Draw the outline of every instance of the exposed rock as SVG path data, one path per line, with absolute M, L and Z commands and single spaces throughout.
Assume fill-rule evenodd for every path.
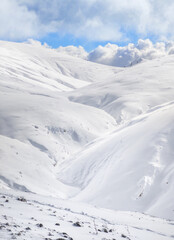
M 17 200 L 23 202 L 27 202 L 27 200 L 23 197 L 17 197 Z
M 32 230 L 31 229 L 30 227 L 28 227 L 24 229 L 28 230 Z
M 103 227 L 102 232 L 108 233 L 108 229 L 104 228 Z
M 37 225 L 36 223 L 36 226 L 41 228 L 42 226 L 43 228 L 43 224 L 42 223 L 38 223 Z
M 81 222 L 77 222 L 73 223 L 73 226 L 80 227 L 81 227 L 83 226 L 79 223 Z
M 123 238 L 127 238 L 127 236 L 123 234 L 121 234 L 122 239 Z

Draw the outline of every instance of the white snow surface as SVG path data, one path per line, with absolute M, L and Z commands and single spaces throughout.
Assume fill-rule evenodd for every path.
M 23 193 L 22 194 L 12 190 L 9 192 L 3 190 L 0 195 L 0 208 L 1 212 L 0 221 L 0 239 L 17 239 L 21 240 L 26 239 L 34 239 L 41 240 L 45 239 L 52 240 L 83 240 L 81 239 L 88 240 L 107 240 L 114 239 L 121 240 L 125 239 L 138 240 L 136 239 L 145 240 L 149 239 L 168 240 L 172 240 L 174 237 L 173 233 L 174 225 L 174 221 L 162 219 L 136 212 L 122 212 L 93 207 L 87 204 L 66 200 L 38 195 L 39 194 Z M 79 226 L 74 225 L 78 222 Z
M 3 211 L 2 223 L 11 221 L 9 229 L 13 232 L 12 225 L 17 224 L 21 226 L 23 221 L 24 226 L 32 214 L 37 216 L 36 204 L 42 213 L 46 207 L 61 209 L 63 205 L 63 214 L 69 214 L 65 208 L 75 208 L 71 221 L 89 221 L 89 225 L 93 224 L 92 235 L 87 230 L 88 226 L 81 228 L 78 234 L 74 227 L 70 227 L 67 218 L 59 232 L 60 237 L 64 237 L 61 232 L 68 230 L 73 239 L 97 239 L 123 239 L 125 234 L 127 239 L 174 239 L 174 226 L 173 222 L 140 214 L 144 213 L 167 219 L 174 219 L 174 83 L 174 55 L 167 56 L 144 62 L 130 68 L 117 68 L 94 63 L 61 53 L 43 46 L 34 44 L 5 42 L 1 41 L 0 46 L 0 166 L 0 191 L 2 198 L 1 206 Z M 48 229 L 53 229 L 54 217 L 44 212 L 39 220 L 47 224 L 47 230 L 35 233 L 36 225 L 32 227 L 31 236 L 27 235 L 25 239 L 43 239 Z M 116 230 L 106 237 L 105 232 L 96 232 L 94 217 L 101 228 L 103 219 Z M 0 228 L 0 238 L 9 240 L 11 236 L 3 224 Z M 15 198 L 19 195 L 26 196 L 28 203 L 18 203 Z M 20 212 L 24 209 L 21 204 L 26 208 L 26 216 L 21 216 Z M 90 216 L 88 220 L 83 216 L 86 210 Z M 12 236 L 24 239 L 23 235 L 18 236 L 16 231 Z M 95 204 L 96 208 L 86 204 Z

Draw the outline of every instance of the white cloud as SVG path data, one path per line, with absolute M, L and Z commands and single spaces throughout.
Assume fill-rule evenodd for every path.
M 4 39 L 13 39 L 17 40 L 22 38 L 24 39 L 30 36 L 30 35 L 35 36 L 38 34 L 38 27 L 39 25 L 37 16 L 35 12 L 29 12 L 25 6 L 22 6 L 18 5 L 16 1 L 12 0 L 1 0 L 0 3 L 0 37 Z
M 37 48 L 41 47 L 48 48 L 52 48 L 46 43 L 42 44 L 41 42 L 33 39 L 28 39 L 25 43 L 33 45 L 39 47 Z
M 88 54 L 84 49 L 82 46 L 77 47 L 73 46 L 69 46 L 65 47 L 60 47 L 56 50 L 60 53 L 66 54 L 77 57 L 84 59 L 87 59 Z
M 127 39 L 131 32 L 143 38 L 149 35 L 153 35 L 159 39 L 173 39 L 174 33 L 173 24 L 174 26 L 174 0 L 104 0 L 54 0 L 0 0 L 0 37 L 4 39 L 6 38 L 15 40 L 41 36 L 53 32 L 57 32 L 60 34 L 70 34 L 93 41 L 122 41 Z
M 127 46 L 121 47 L 118 46 L 114 44 L 108 44 L 104 46 L 99 46 L 95 49 L 89 53 L 85 52 L 83 48 L 81 47 L 76 47 L 72 46 L 66 47 L 60 47 L 57 51 L 72 55 L 95 62 L 103 64 L 121 67 L 128 66 L 130 66 L 138 63 L 145 59 L 151 60 L 152 59 L 158 58 L 169 54 L 174 54 L 174 42 L 171 41 L 166 43 L 162 42 L 158 42 L 154 44 L 148 39 L 144 40 L 140 39 L 136 45 L 134 44 L 128 44 Z
M 140 39 L 136 45 L 134 44 L 127 44 L 129 45 L 123 47 L 119 47 L 116 45 L 112 44 L 108 44 L 104 47 L 100 46 L 95 49 L 91 52 L 90 52 L 88 56 L 88 60 L 100 63 L 114 66 L 118 66 L 120 67 L 133 65 L 137 63 L 142 61 L 144 59 L 149 59 L 149 60 L 153 59 L 170 54 L 174 54 L 174 42 L 168 42 L 166 43 L 162 42 L 158 42 L 154 44 L 148 39 L 144 40 Z

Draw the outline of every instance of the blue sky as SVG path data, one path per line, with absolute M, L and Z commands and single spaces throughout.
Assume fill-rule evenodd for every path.
M 68 34 L 62 36 L 56 33 L 50 33 L 52 34 L 48 34 L 44 37 L 36 39 L 39 40 L 42 44 L 46 43 L 53 48 L 57 48 L 60 46 L 61 46 L 65 47 L 70 45 L 77 46 L 83 46 L 86 51 L 90 51 L 94 49 L 98 46 L 100 45 L 105 46 L 108 42 L 116 44 L 115 43 L 120 46 L 124 46 L 128 43 L 130 42 L 129 40 L 125 41 L 115 41 L 117 42 L 111 41 L 91 41 L 87 40 L 84 38 L 77 38 L 72 35 Z M 131 42 L 135 43 L 137 42 L 139 38 L 131 33 Z M 153 40 L 153 36 L 151 39 Z
M 19 41 L 25 41 L 30 38 L 45 42 L 54 48 L 61 46 L 76 45 L 74 46 L 82 45 L 88 52 L 99 45 L 104 45 L 109 42 L 111 43 L 115 43 L 121 46 L 125 45 L 130 42 L 136 43 L 139 38 L 145 39 L 149 37 L 153 42 L 158 41 L 174 40 L 174 0 L 105 0 L 106 1 L 101 0 L 0 0 L 0 40 Z

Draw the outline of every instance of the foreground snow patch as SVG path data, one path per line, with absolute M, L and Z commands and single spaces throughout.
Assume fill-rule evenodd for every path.
M 0 222 L 0 239 L 47 239 L 51 240 L 56 239 L 80 240 L 82 239 L 87 240 L 91 239 L 98 240 L 104 239 L 102 240 L 116 239 L 121 240 L 125 239 L 134 240 L 138 239 L 143 240 L 151 239 L 166 240 L 174 239 L 173 231 L 174 233 L 174 222 L 161 219 L 138 213 L 130 212 L 117 212 L 93 207 L 89 205 L 86 205 L 69 201 L 63 201 L 57 198 L 45 197 L 33 194 L 10 191 L 3 191 L 0 195 L 0 205 L 1 211 Z

